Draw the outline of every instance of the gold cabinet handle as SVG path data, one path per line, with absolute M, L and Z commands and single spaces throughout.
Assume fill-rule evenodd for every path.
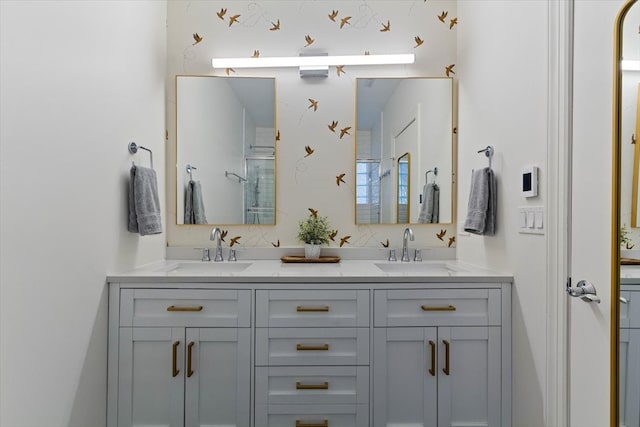
M 178 306 L 172 305 L 168 307 L 167 306 L 167 311 L 172 312 L 199 312 L 203 310 L 203 306 Z
M 325 344 L 317 346 L 313 346 L 311 345 L 307 346 L 302 344 L 297 344 L 296 346 L 296 350 L 299 351 L 328 351 L 329 349 L 329 344 Z
M 306 423 L 299 420 L 296 420 L 295 427 L 326 427 L 330 426 L 328 420 L 325 420 L 321 423 Z
M 316 307 L 304 306 L 297 306 L 296 309 L 297 312 L 329 312 L 331 307 L 327 306 L 320 306 Z
M 303 384 L 300 382 L 296 382 L 296 389 L 299 390 L 328 390 L 329 388 L 329 384 L 328 382 L 324 382 L 320 384 Z
M 445 375 L 449 375 L 450 373 L 450 345 L 449 341 L 445 340 L 443 340 L 443 342 L 445 346 L 445 366 L 443 369 L 443 371 Z
M 422 305 L 421 307 L 423 311 L 456 311 L 456 307 L 452 305 L 444 306 L 432 306 Z
M 434 341 L 430 340 L 429 343 L 430 348 L 431 352 L 431 363 L 430 367 L 428 371 L 431 376 L 435 376 L 436 372 L 436 345 Z
M 187 351 L 187 377 L 189 378 L 195 373 L 192 369 L 192 349 L 195 344 L 193 341 L 188 344 Z
M 180 372 L 177 366 L 177 350 L 180 343 L 180 341 L 176 341 L 173 343 L 172 350 L 172 377 L 176 377 Z

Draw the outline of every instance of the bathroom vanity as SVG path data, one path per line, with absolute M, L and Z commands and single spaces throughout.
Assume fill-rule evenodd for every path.
M 109 276 L 109 334 L 108 427 L 125 426 L 349 427 L 484 425 L 494 427 L 511 425 L 511 277 L 453 262 L 398 263 L 348 260 L 335 264 L 282 264 L 278 259 L 242 263 L 162 262 L 125 274 Z
M 620 349 L 619 374 L 620 382 L 619 397 L 620 409 L 619 413 L 620 425 L 626 425 L 631 426 L 640 425 L 640 266 L 623 266 L 621 268 L 620 309 Z

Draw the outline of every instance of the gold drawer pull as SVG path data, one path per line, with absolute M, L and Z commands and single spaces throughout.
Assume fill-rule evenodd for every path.
M 296 350 L 299 351 L 328 351 L 329 349 L 329 344 L 326 344 L 318 346 L 306 346 L 301 344 L 297 344 L 296 346 Z
M 187 362 L 187 377 L 190 378 L 194 373 L 193 369 L 192 368 L 192 349 L 195 344 L 193 341 L 189 343 L 187 348 L 188 350 L 187 355 L 188 353 Z
M 324 420 L 322 423 L 306 423 L 299 420 L 296 420 L 295 426 L 298 427 L 326 427 L 330 426 L 328 420 Z
M 329 388 L 329 384 L 328 382 L 324 382 L 320 384 L 303 384 L 300 382 L 296 382 L 296 389 L 299 390 L 328 390 Z
M 175 377 L 179 375 L 180 371 L 177 366 L 177 352 L 180 341 L 175 341 L 172 346 L 172 376 Z
M 306 307 L 304 306 L 297 306 L 296 309 L 297 312 L 329 312 L 330 308 L 329 306 Z
M 431 363 L 430 367 L 428 371 L 431 376 L 435 376 L 436 374 L 436 345 L 434 341 L 430 340 L 429 344 L 431 351 Z
M 430 306 L 422 305 L 421 307 L 423 311 L 456 311 L 456 307 L 451 305 L 445 306 Z
M 446 375 L 450 375 L 450 345 L 449 341 L 445 340 L 443 340 L 443 342 L 445 346 L 445 366 L 443 369 L 444 374 Z
M 167 306 L 167 311 L 172 312 L 199 312 L 203 310 L 203 306 L 176 306 L 172 305 L 168 307 Z

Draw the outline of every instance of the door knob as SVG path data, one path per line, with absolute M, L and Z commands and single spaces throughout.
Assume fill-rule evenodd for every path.
M 573 297 L 577 297 L 581 299 L 586 302 L 591 302 L 600 303 L 601 300 L 596 296 L 596 290 L 594 285 L 585 280 L 582 280 L 577 283 L 576 287 L 570 287 L 568 283 L 566 290 L 569 295 Z

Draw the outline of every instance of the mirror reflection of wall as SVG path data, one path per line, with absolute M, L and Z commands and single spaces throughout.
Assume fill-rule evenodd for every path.
M 177 197 L 176 216 L 178 224 L 203 223 L 197 219 L 205 217 L 208 224 L 275 224 L 275 78 L 250 78 L 199 76 L 176 76 L 177 118 Z M 197 167 L 190 175 L 187 171 L 186 164 Z M 193 210 L 203 210 L 202 215 L 191 215 Z
M 452 223 L 453 214 L 453 145 L 452 140 L 453 84 L 450 78 L 358 78 L 356 85 L 357 111 L 356 160 L 357 181 L 356 186 L 356 224 L 433 223 Z M 398 212 L 397 182 L 398 174 L 398 160 L 404 153 L 411 153 L 411 188 L 407 198 L 409 217 L 401 221 Z M 424 214 L 425 195 L 429 185 L 435 186 L 438 212 L 428 216 Z M 426 174 L 437 169 L 439 174 Z
M 410 210 L 411 173 L 411 160 L 410 153 L 406 153 L 398 158 L 397 169 L 397 181 L 396 204 L 397 219 L 395 223 L 402 224 L 408 224 L 411 213 Z

